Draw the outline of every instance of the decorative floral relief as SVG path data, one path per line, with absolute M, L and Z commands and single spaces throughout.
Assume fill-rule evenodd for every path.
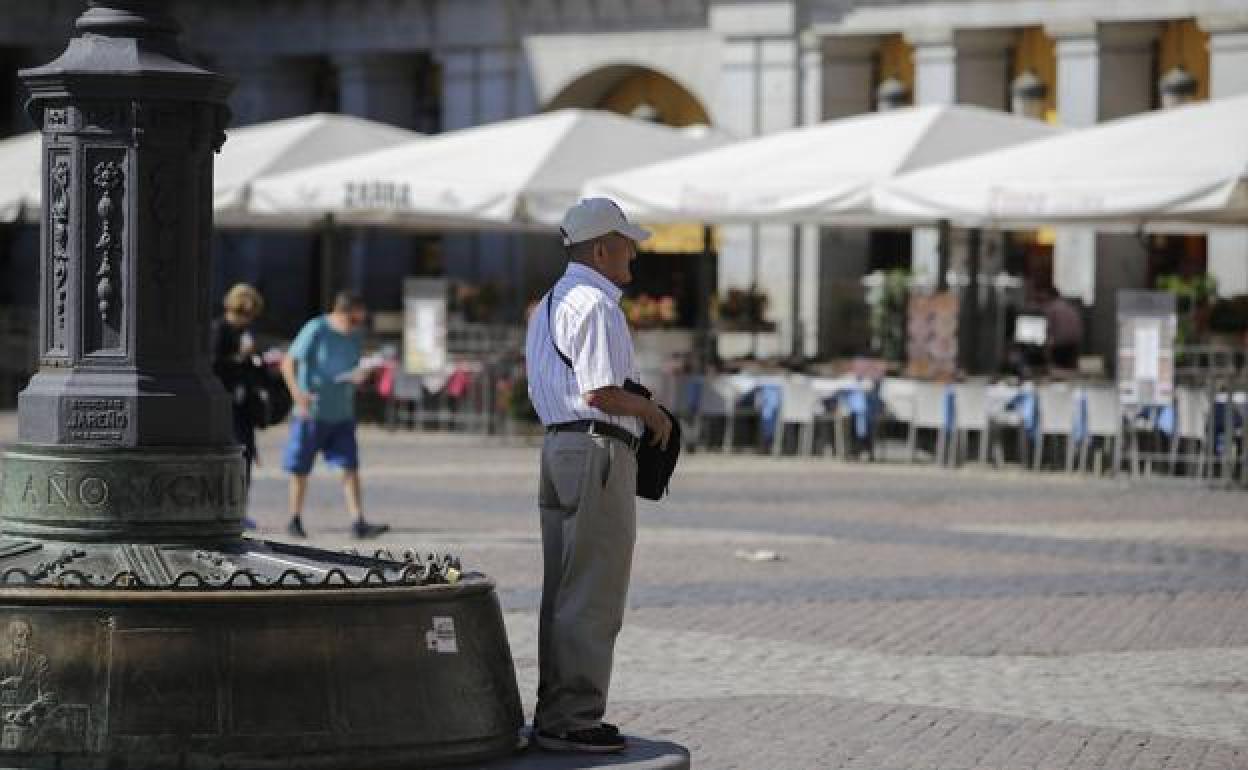
M 97 205 L 101 231 L 95 247 L 100 260 L 96 274 L 98 307 L 102 321 L 108 322 L 111 313 L 116 292 L 113 281 L 114 260 L 121 260 L 120 244 L 114 226 L 117 204 L 113 197 L 115 193 L 120 197 L 120 190 L 124 181 L 124 173 L 115 161 L 99 162 L 94 169 L 94 184 L 102 193 Z
M 69 214 L 70 201 L 69 190 L 69 179 L 70 169 L 68 159 L 63 157 L 56 160 L 51 174 L 52 192 L 51 218 L 52 234 L 53 282 L 54 287 L 56 328 L 59 342 L 59 335 L 64 331 L 66 314 L 68 270 Z

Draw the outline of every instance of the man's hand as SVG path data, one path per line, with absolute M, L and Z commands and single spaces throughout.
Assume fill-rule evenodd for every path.
M 294 389 L 291 394 L 294 402 L 294 411 L 296 416 L 302 418 L 307 418 L 310 414 L 311 407 L 316 399 L 316 395 L 298 389 Z
M 642 417 L 645 425 L 655 434 L 651 444 L 666 450 L 672 431 L 672 423 L 667 414 L 654 402 L 650 402 L 650 408 Z

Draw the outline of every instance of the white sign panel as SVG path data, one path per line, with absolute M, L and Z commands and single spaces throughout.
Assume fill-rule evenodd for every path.
M 447 286 L 445 281 L 440 279 L 406 279 L 404 286 L 404 312 L 403 359 L 405 373 L 417 375 L 441 373 L 448 367 L 447 338 Z

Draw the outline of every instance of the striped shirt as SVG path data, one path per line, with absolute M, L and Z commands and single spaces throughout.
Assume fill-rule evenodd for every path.
M 586 419 L 606 421 L 621 427 L 636 436 L 641 436 L 642 426 L 638 418 L 609 415 L 586 404 L 585 393 L 608 386 L 622 386 L 625 379 L 640 380 L 634 361 L 632 342 L 626 319 L 619 305 L 621 290 L 594 269 L 573 261 L 548 295 L 535 308 L 529 321 L 526 342 L 526 362 L 529 396 L 543 424 L 549 425 Z M 547 317 L 553 322 L 553 340 L 563 354 L 573 362 L 573 369 L 567 366 L 552 345 L 552 330 Z

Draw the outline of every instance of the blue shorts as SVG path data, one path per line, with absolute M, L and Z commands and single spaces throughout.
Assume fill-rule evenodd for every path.
M 343 470 L 357 470 L 359 465 L 358 448 L 356 437 L 356 425 L 354 420 L 326 422 L 302 418 L 292 418 L 289 437 L 283 455 L 283 467 L 286 472 L 302 476 L 310 473 L 318 453 L 322 453 L 326 462 Z

